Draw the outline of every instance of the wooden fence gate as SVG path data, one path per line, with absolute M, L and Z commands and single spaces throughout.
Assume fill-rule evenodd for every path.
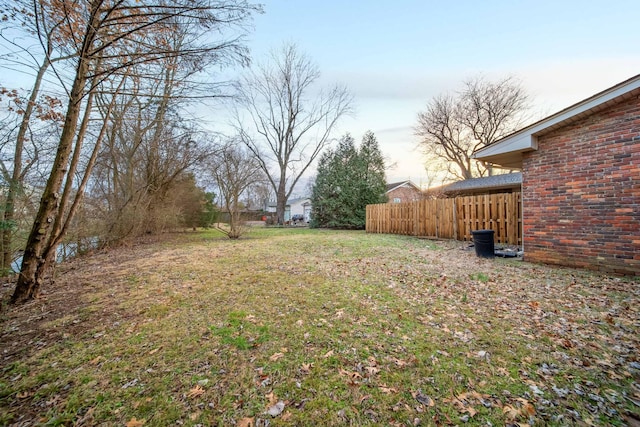
M 491 229 L 495 231 L 495 242 L 521 246 L 522 226 L 521 192 L 514 192 L 438 199 L 427 199 L 411 202 L 368 205 L 366 209 L 366 231 L 370 233 L 386 233 L 461 240 L 472 240 L 472 230 Z

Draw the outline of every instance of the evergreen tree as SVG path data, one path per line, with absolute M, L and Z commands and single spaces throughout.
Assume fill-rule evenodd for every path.
M 367 132 L 364 137 L 360 149 L 356 148 L 353 138 L 348 134 L 342 137 L 336 149 L 327 151 L 321 156 L 317 172 L 317 177 L 312 192 L 312 214 L 311 227 L 317 227 L 356 229 L 361 229 L 365 227 L 366 204 L 386 202 L 385 189 L 384 161 L 379 149 L 378 143 L 372 132 Z
M 353 212 L 357 217 L 357 223 L 364 227 L 366 223 L 366 205 L 371 204 L 384 203 L 387 201 L 386 192 L 386 184 L 384 160 L 377 140 L 373 132 L 367 131 L 363 137 L 360 149 L 358 154 L 359 164 L 357 170 L 360 171 L 356 181 L 358 184 L 358 189 L 356 193 L 358 201 L 358 206 L 363 208 Z

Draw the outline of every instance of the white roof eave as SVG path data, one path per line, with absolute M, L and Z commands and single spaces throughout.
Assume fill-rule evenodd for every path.
M 483 148 L 474 153 L 472 157 L 479 160 L 489 161 L 489 157 L 501 157 L 506 154 L 513 153 L 521 153 L 532 150 L 537 150 L 537 135 L 544 133 L 602 109 L 618 100 L 640 94 L 640 74 L 556 113 L 529 126 L 493 144 Z
M 473 158 L 482 160 L 486 157 L 490 157 L 513 152 L 524 152 L 537 149 L 537 139 L 529 133 L 517 134 L 510 137 L 506 138 L 499 143 L 482 148 L 473 154 Z

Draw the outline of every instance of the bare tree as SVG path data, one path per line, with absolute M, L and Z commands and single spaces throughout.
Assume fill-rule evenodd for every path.
M 224 229 L 218 224 L 217 228 L 232 239 L 238 239 L 243 232 L 241 218 L 242 198 L 250 192 L 251 188 L 264 182 L 264 175 L 257 160 L 249 150 L 236 141 L 230 140 L 222 146 L 210 160 L 210 170 L 215 183 L 219 191 L 225 208 L 229 215 L 229 229 Z
M 65 117 L 54 160 L 26 246 L 20 274 L 11 302 L 18 302 L 36 297 L 54 264 L 56 247 L 64 236 L 81 200 L 91 171 L 107 129 L 105 121 L 91 140 L 92 145 L 83 162 L 82 148 L 87 136 L 88 127 L 96 96 L 105 81 L 127 74 L 136 64 L 151 63 L 168 58 L 189 58 L 196 62 L 204 56 L 245 59 L 244 52 L 239 35 L 223 41 L 204 36 L 214 31 L 221 33 L 225 28 L 241 26 L 257 8 L 243 1 L 189 0 L 177 0 L 170 2 L 155 0 L 140 1 L 122 0 L 114 2 L 103 0 L 93 0 L 84 2 L 63 2 L 63 19 L 59 25 L 69 28 L 69 40 L 65 48 L 74 52 L 71 60 L 72 70 L 68 70 L 69 80 L 65 80 L 65 73 L 56 73 L 67 94 L 68 101 Z M 163 41 L 164 35 L 173 33 L 179 29 L 187 29 L 189 36 L 177 50 Z M 47 7 L 45 14 L 60 14 L 60 2 L 40 2 Z M 38 30 L 37 35 L 46 47 L 47 33 Z M 115 96 L 107 103 L 111 109 L 118 102 Z M 124 88 L 117 84 L 116 95 Z M 84 173 L 80 174 L 78 169 L 83 163 Z M 137 76 L 142 79 L 156 76 Z
M 108 93 L 100 97 L 99 111 L 104 122 L 108 123 L 108 130 L 95 169 L 91 195 L 105 202 L 97 207 L 105 226 L 101 238 L 102 242 L 110 244 L 145 233 L 158 232 L 181 223 L 182 210 L 172 202 L 176 200 L 175 185 L 186 182 L 184 177 L 211 153 L 208 142 L 191 122 L 183 118 L 182 108 L 190 103 L 190 77 L 200 69 L 201 65 L 179 57 L 161 59 L 153 64 L 139 64 L 131 74 L 122 77 L 126 80 L 126 91 L 111 87 Z M 170 33 L 165 41 L 176 48 L 184 42 L 180 33 Z M 117 106 L 107 110 L 105 101 L 119 91 Z M 139 79 L 140 75 L 155 75 L 155 79 Z
M 261 65 L 240 83 L 238 108 L 236 112 L 236 127 L 243 142 L 256 156 L 276 195 L 276 212 L 278 224 L 283 224 L 286 203 L 299 179 L 330 141 L 330 135 L 340 118 L 351 111 L 352 97 L 344 87 L 334 86 L 314 96 L 314 87 L 320 76 L 318 67 L 294 45 L 284 45 L 280 51 L 272 53 L 271 62 Z
M 69 59 L 73 54 L 64 53 L 64 43 L 69 40 L 69 27 L 60 25 L 65 18 L 63 11 L 47 14 L 45 1 L 33 3 L 24 0 L 0 1 L 0 12 L 4 24 L 0 33 L 0 43 L 6 53 L 0 59 L 6 68 L 27 68 L 35 73 L 32 87 L 26 97 L 19 97 L 16 91 L 9 91 L 5 88 L 0 88 L 0 92 L 12 98 L 15 105 L 15 110 L 19 115 L 19 123 L 11 134 L 2 138 L 3 152 L 6 145 L 5 137 L 9 137 L 12 143 L 13 153 L 11 164 L 2 158 L 2 176 L 8 184 L 3 209 L 3 228 L 0 245 L 2 249 L 2 270 L 8 270 L 14 258 L 14 237 L 16 213 L 16 202 L 24 192 L 26 176 L 37 163 L 43 144 L 33 143 L 34 117 L 41 121 L 61 121 L 60 113 L 56 109 L 61 104 L 58 98 L 47 95 L 41 96 L 43 81 L 51 65 L 57 62 Z M 42 56 L 32 53 L 33 48 L 22 40 L 14 40 L 7 35 L 15 32 L 17 28 L 24 29 L 30 34 L 42 33 Z M 71 9 L 67 13 L 74 15 L 75 10 Z M 60 51 L 60 56 L 56 56 L 56 48 Z
M 491 174 L 491 169 L 484 163 L 471 158 L 472 153 L 478 149 L 490 144 L 520 128 L 529 117 L 530 99 L 518 81 L 511 76 L 495 82 L 490 82 L 481 77 L 477 77 L 464 82 L 463 90 L 455 96 L 448 94 L 436 96 L 427 106 L 426 111 L 418 113 L 418 123 L 413 131 L 421 140 L 421 144 L 428 157 L 446 161 L 449 173 L 458 178 L 464 179 Z

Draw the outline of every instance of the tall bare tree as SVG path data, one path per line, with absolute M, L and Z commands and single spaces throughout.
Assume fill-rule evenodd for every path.
M 239 86 L 239 100 L 235 118 L 237 130 L 244 144 L 255 154 L 276 195 L 276 212 L 278 224 L 282 224 L 287 200 L 301 177 L 329 142 L 331 133 L 340 118 L 351 111 L 352 97 L 345 88 L 337 85 L 323 91 L 315 92 L 320 75 L 318 67 L 292 43 L 271 54 L 270 62 L 261 65 L 244 79 Z
M 259 162 L 252 153 L 241 144 L 233 140 L 229 140 L 211 157 L 209 168 L 215 184 L 219 191 L 224 207 L 229 215 L 229 229 L 217 228 L 230 238 L 235 239 L 239 238 L 243 231 L 241 219 L 241 199 L 249 193 L 251 188 L 264 182 L 264 174 L 259 166 Z
M 5 53 L 0 59 L 4 67 L 13 69 L 25 67 L 31 70 L 35 75 L 31 89 L 25 97 L 19 97 L 16 90 L 10 91 L 0 87 L 0 91 L 12 98 L 16 106 L 15 110 L 19 115 L 19 122 L 15 129 L 17 134 L 9 136 L 13 150 L 12 161 L 10 165 L 2 158 L 2 172 L 7 188 L 2 221 L 4 225 L 1 236 L 2 258 L 2 271 L 8 270 L 14 258 L 14 249 L 13 238 L 15 229 L 16 201 L 25 191 L 24 183 L 27 175 L 37 163 L 43 144 L 36 144 L 30 136 L 34 131 L 34 118 L 43 121 L 54 121 L 62 119 L 56 109 L 61 102 L 58 98 L 48 95 L 42 95 L 41 91 L 44 79 L 52 64 L 69 59 L 74 53 L 67 54 L 64 45 L 69 39 L 71 27 L 60 25 L 66 19 L 64 11 L 60 9 L 52 13 L 47 13 L 47 1 L 33 3 L 25 0 L 0 1 L 0 13 L 3 23 L 0 29 L 0 43 Z M 42 55 L 33 54 L 33 48 L 27 40 L 32 39 L 31 34 L 44 34 L 41 39 Z M 11 37 L 26 30 L 28 39 L 15 39 Z M 66 12 L 72 16 L 76 11 L 72 8 Z M 8 146 L 2 138 L 3 150 Z
M 46 8 L 45 14 L 63 14 L 65 19 L 59 24 L 71 29 L 65 48 L 73 52 L 69 80 L 65 80 L 66 73 L 56 73 L 65 88 L 68 98 L 66 113 L 54 160 L 26 246 L 21 269 L 11 302 L 20 302 L 37 296 L 55 261 L 56 248 L 66 232 L 81 199 L 107 128 L 105 121 L 92 139 L 92 146 L 84 165 L 84 174 L 77 174 L 82 158 L 82 152 L 96 95 L 106 81 L 128 73 L 136 64 L 151 63 L 168 58 L 189 58 L 197 62 L 201 57 L 209 55 L 235 59 L 245 58 L 240 36 L 236 33 L 232 38 L 221 40 L 204 36 L 216 31 L 220 34 L 227 28 L 242 25 L 258 8 L 243 1 L 189 0 L 175 0 L 171 2 L 156 0 L 91 0 L 83 2 L 42 1 Z M 178 49 L 162 41 L 162 36 L 185 28 L 189 35 Z M 46 46 L 46 33 L 38 31 L 37 36 L 42 40 L 41 44 Z M 118 103 L 115 96 L 108 104 L 110 108 Z M 122 89 L 118 83 L 115 95 Z M 137 76 L 142 79 L 156 76 Z
M 100 99 L 99 110 L 103 120 L 108 123 L 108 131 L 96 165 L 91 194 L 95 198 L 104 201 L 96 207 L 105 226 L 101 238 L 102 242 L 111 244 L 144 233 L 161 231 L 168 227 L 174 227 L 181 221 L 182 211 L 172 202 L 175 198 L 175 185 L 186 182 L 184 177 L 212 151 L 193 123 L 183 118 L 182 109 L 191 103 L 193 84 L 189 82 L 202 68 L 202 57 L 198 62 L 182 57 L 168 57 L 151 64 L 139 64 L 131 74 L 122 77 L 127 80 L 123 91 L 113 87 Z M 162 42 L 176 49 L 184 43 L 184 33 L 176 31 L 163 35 Z M 112 109 L 105 108 L 110 94 L 119 92 L 117 105 Z M 140 79 L 139 75 L 157 75 L 155 79 Z
M 421 138 L 421 145 L 429 158 L 443 160 L 447 163 L 449 173 L 460 180 L 491 174 L 491 169 L 485 164 L 470 158 L 473 152 L 517 130 L 529 117 L 530 99 L 518 81 L 511 76 L 494 82 L 487 81 L 484 77 L 476 77 L 464 82 L 462 90 L 456 95 L 446 94 L 438 95 L 430 101 L 425 111 L 418 114 L 418 122 L 414 130 L 415 134 Z

